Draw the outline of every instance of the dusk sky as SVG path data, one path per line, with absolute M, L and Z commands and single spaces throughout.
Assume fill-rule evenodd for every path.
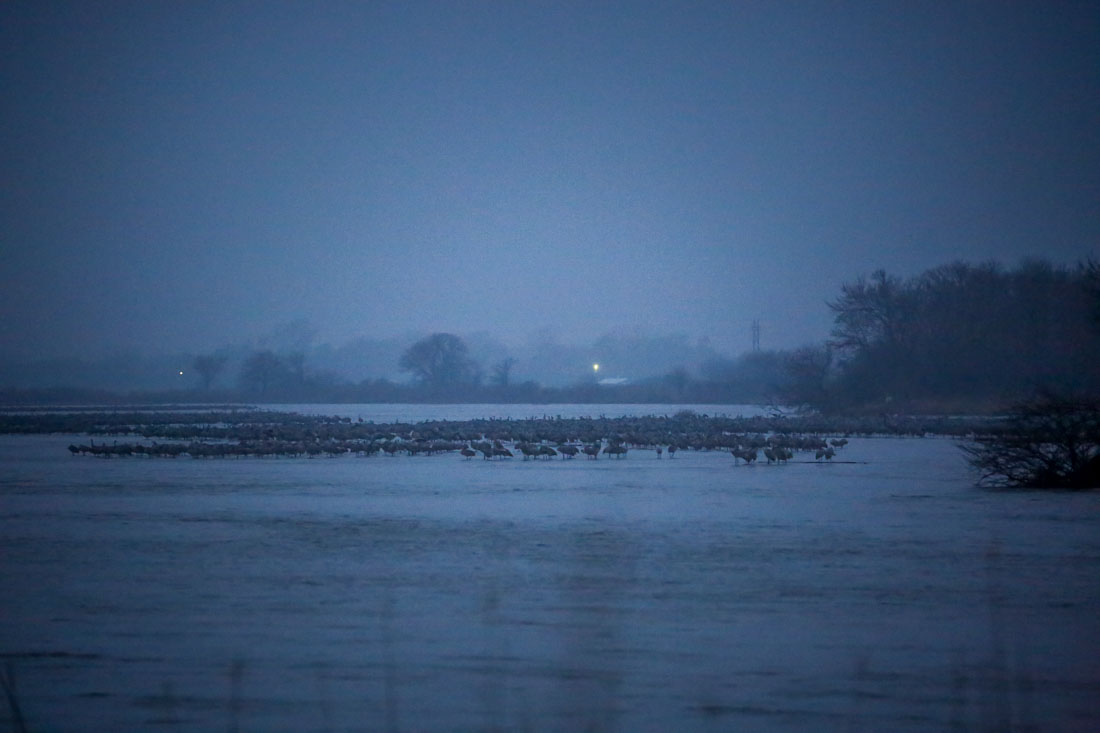
M 255 338 L 281 324 L 306 318 L 327 342 L 411 332 L 487 332 L 518 345 L 547 327 L 565 343 L 589 342 L 612 328 L 688 334 L 734 354 L 749 348 L 751 320 L 760 319 L 764 348 L 790 347 L 827 338 L 831 321 L 825 302 L 856 276 L 882 268 L 904 277 L 952 260 L 1017 262 L 1030 255 L 1069 265 L 1097 255 L 1100 238 L 1100 3 L 1094 2 L 460 2 L 0 2 L 0 275 L 0 347 L 10 356 L 98 353 L 119 349 L 202 351 Z

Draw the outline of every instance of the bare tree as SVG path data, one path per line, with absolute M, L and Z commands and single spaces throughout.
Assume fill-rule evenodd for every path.
M 445 333 L 436 333 L 415 343 L 406 350 L 399 360 L 400 370 L 410 373 L 423 384 L 438 387 L 473 383 L 478 373 L 477 365 L 469 358 L 466 344 L 456 335 Z
M 510 382 L 510 373 L 517 360 L 511 357 L 507 357 L 494 365 L 493 368 L 492 383 L 502 387 L 507 387 Z
M 297 350 L 285 355 L 284 360 L 287 369 L 295 385 L 300 386 L 305 383 L 305 366 L 306 356 L 303 351 Z
M 244 361 L 241 373 L 241 381 L 248 387 L 262 394 L 281 376 L 285 368 L 281 359 L 273 352 L 268 349 L 255 352 Z
M 794 404 L 811 405 L 817 407 L 823 406 L 828 397 L 828 382 L 834 366 L 834 353 L 831 344 L 803 346 L 790 353 L 787 359 L 786 368 L 788 380 L 787 399 Z
M 1047 394 L 1014 408 L 1003 431 L 977 439 L 971 444 L 961 446 L 972 466 L 980 472 L 979 484 L 995 486 L 1084 489 L 1100 487 L 1100 399 L 1070 399 Z
M 977 405 L 1000 403 L 1009 395 L 1024 396 L 1038 386 L 1061 392 L 1100 391 L 1100 373 L 1094 367 L 1100 357 L 1100 333 L 1093 318 L 1100 313 L 1100 272 L 1088 263 L 1073 271 L 1041 259 L 1031 259 L 1008 271 L 993 261 L 975 265 L 955 261 L 902 281 L 881 271 L 843 286 L 841 296 L 828 304 L 834 315 L 832 342 L 837 351 L 839 376 L 834 393 L 848 403 L 869 405 L 892 399 L 904 404 L 929 404 L 964 401 Z
M 878 341 L 893 343 L 900 340 L 903 317 L 901 295 L 904 291 L 903 283 L 899 278 L 889 275 L 883 270 L 877 270 L 868 280 L 861 275 L 854 284 L 843 284 L 841 296 L 827 305 L 835 314 L 835 325 L 832 333 L 835 346 L 841 349 L 864 349 Z
M 225 366 L 227 360 L 225 356 L 212 354 L 197 356 L 192 363 L 192 367 L 199 375 L 202 382 L 202 389 L 208 391 Z

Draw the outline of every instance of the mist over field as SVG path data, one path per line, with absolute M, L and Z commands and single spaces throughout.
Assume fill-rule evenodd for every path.
M 249 349 L 306 354 L 308 368 L 349 380 L 410 378 L 396 366 L 405 347 L 432 333 L 458 334 L 489 377 L 494 364 L 511 356 L 516 378 L 551 385 L 574 383 L 597 358 L 609 361 L 608 378 L 643 379 L 683 367 L 695 377 L 715 355 L 734 360 L 753 349 L 752 324 L 759 323 L 761 350 L 792 350 L 829 339 L 834 315 L 825 306 L 844 284 L 882 269 L 904 281 L 946 263 L 999 261 L 1010 270 L 1031 256 L 1071 268 L 1094 257 L 1100 236 L 1100 10 L 1089 2 L 935 5 L 739 2 L 647 3 L 233 3 L 228 2 L 0 3 L 0 81 L 10 102 L 0 107 L 0 243 L 0 386 L 82 385 L 126 389 L 193 388 L 185 369 L 196 356 L 223 352 L 240 363 Z
M 487 332 L 459 334 L 489 381 L 491 367 L 507 357 L 515 360 L 510 379 L 517 381 L 531 380 L 550 386 L 563 386 L 591 376 L 593 363 L 604 362 L 605 376 L 638 379 L 659 375 L 681 366 L 696 372 L 704 365 L 726 356 L 704 339 L 693 341 L 683 334 L 667 335 L 647 334 L 638 329 L 606 334 L 588 344 L 564 343 L 550 330 L 532 334 L 528 341 L 510 347 Z M 221 345 L 207 353 L 224 355 L 228 362 L 211 386 L 223 388 L 237 386 L 241 362 L 256 350 L 269 350 L 277 354 L 301 354 L 308 373 L 357 383 L 369 379 L 410 380 L 399 366 L 401 354 L 425 334 L 407 334 L 376 338 L 362 336 L 343 342 L 321 342 L 316 328 L 304 321 L 284 324 L 247 342 Z M 97 358 L 46 359 L 0 363 L 0 383 L 27 387 L 76 386 L 112 389 L 190 389 L 202 386 L 200 376 L 193 368 L 195 352 L 154 353 L 134 349 Z M 745 341 L 750 337 L 746 326 Z

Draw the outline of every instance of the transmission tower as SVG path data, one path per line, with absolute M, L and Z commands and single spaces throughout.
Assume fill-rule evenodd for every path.
M 754 352 L 760 350 L 760 322 L 758 319 L 754 319 L 751 326 L 752 342 L 752 349 Z

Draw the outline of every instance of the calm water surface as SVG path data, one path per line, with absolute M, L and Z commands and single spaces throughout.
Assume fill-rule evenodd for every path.
M 71 436 L 0 436 L 0 647 L 30 731 L 93 730 L 416 731 L 425 730 L 1094 731 L 1100 729 L 1100 498 L 1095 494 L 993 493 L 976 489 L 953 442 L 936 439 L 855 439 L 839 457 L 852 463 L 734 466 L 729 454 L 683 452 L 674 460 L 635 450 L 624 461 L 466 462 L 457 455 L 318 459 L 165 460 L 72 458 L 65 449 Z

